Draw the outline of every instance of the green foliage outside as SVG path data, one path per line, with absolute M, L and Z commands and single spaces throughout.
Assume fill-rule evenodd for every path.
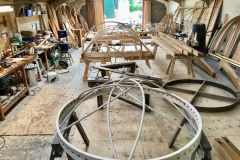
M 129 0 L 130 8 L 130 12 L 138 11 L 142 11 L 142 3 L 137 3 L 133 2 L 136 0 Z

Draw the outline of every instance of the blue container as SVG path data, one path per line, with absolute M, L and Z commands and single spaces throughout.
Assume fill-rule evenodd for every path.
M 59 44 L 60 48 L 60 52 L 68 52 L 68 43 L 61 43 L 63 44 Z
M 32 10 L 25 10 L 25 16 L 32 16 Z
M 58 38 L 63 38 L 67 37 L 67 31 L 65 30 L 58 30 Z
M 25 42 L 32 42 L 36 40 L 36 38 L 34 37 L 22 37 L 22 41 Z

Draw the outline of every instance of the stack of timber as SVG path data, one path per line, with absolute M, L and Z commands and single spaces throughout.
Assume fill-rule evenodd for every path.
M 152 36 L 152 39 L 156 44 L 157 45 L 164 49 L 167 53 L 166 58 L 171 60 L 170 61 L 166 71 L 164 72 L 167 74 L 169 74 L 169 77 L 167 78 L 171 79 L 173 73 L 175 62 L 178 59 L 185 59 L 187 63 L 187 69 L 188 73 L 191 73 L 192 77 L 196 77 L 195 76 L 193 69 L 192 62 L 194 60 L 196 60 L 199 64 L 210 76 L 214 77 L 216 74 L 212 68 L 202 59 L 200 58 L 204 56 L 203 53 L 200 52 L 192 48 L 184 43 L 179 41 L 175 39 L 170 36 L 160 33 L 157 37 L 157 35 Z
M 238 148 L 226 137 L 223 137 L 219 138 L 214 138 L 214 146 L 217 150 L 224 160 L 239 160 L 240 158 L 240 152 Z
M 59 5 L 56 10 L 57 18 L 59 22 L 59 26 L 61 30 L 67 30 L 68 32 L 68 39 L 73 43 L 73 47 L 76 48 L 81 45 L 82 34 L 78 32 L 75 32 L 74 32 L 75 29 L 80 30 L 82 25 L 78 22 L 81 20 L 79 20 L 77 15 L 75 16 L 72 11 L 71 11 L 69 6 L 63 5 Z M 76 35 L 75 33 L 76 33 L 78 34 Z
M 59 23 L 58 25 L 58 20 L 56 15 L 56 11 L 53 5 L 54 4 L 49 4 L 51 5 L 47 5 L 48 21 L 53 32 L 56 37 L 58 34 L 58 32 L 56 31 L 60 30 Z
M 240 28 L 240 15 L 233 18 L 226 23 L 225 24 L 220 30 L 214 39 L 210 48 L 209 53 L 210 55 L 215 57 L 219 59 L 221 59 L 221 61 L 219 65 L 219 69 L 222 70 L 224 69 L 238 90 L 240 90 L 240 81 L 237 75 L 234 71 L 229 64 L 230 64 L 236 67 L 240 67 L 240 46 L 239 42 Z M 224 40 L 227 39 L 226 41 L 226 45 L 224 45 Z M 225 48 L 222 46 L 226 46 Z
M 170 14 L 166 14 L 165 16 L 158 25 L 159 26 L 158 28 L 160 32 L 170 35 L 177 32 L 179 29 L 183 28 L 183 32 L 188 32 L 188 36 L 187 41 L 192 41 L 194 37 L 192 33 L 192 24 L 197 23 L 204 23 L 206 26 L 206 30 L 208 33 L 206 39 L 206 44 L 209 44 L 212 36 L 212 32 L 216 23 L 217 18 L 219 14 L 223 1 L 221 0 L 210 0 L 209 2 L 209 6 L 207 6 L 206 2 L 202 1 L 200 1 L 196 2 L 194 7 L 188 8 L 190 7 L 179 7 L 175 12 Z M 190 26 L 189 24 L 188 22 L 190 22 Z

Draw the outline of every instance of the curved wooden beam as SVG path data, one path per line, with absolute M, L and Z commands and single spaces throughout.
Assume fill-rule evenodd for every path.
M 220 30 L 214 40 L 209 50 L 209 53 L 212 53 L 214 51 L 218 51 L 221 46 L 220 46 L 226 37 L 228 32 L 232 29 L 232 27 L 240 21 L 240 15 L 237 16 L 233 18 L 224 25 Z

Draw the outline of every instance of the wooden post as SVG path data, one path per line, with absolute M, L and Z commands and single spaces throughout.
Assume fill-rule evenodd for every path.
M 104 22 L 104 19 L 103 0 L 86 0 L 87 14 L 88 19 L 87 20 L 89 29 L 90 27 L 91 29 L 94 25 Z M 97 30 L 103 29 L 98 27 Z
M 151 22 L 151 0 L 143 0 L 143 8 L 142 10 L 143 14 L 143 18 L 142 16 L 143 20 L 143 27 L 141 28 L 146 29 L 147 27 L 147 25 L 150 20 Z
M 5 119 L 4 113 L 2 107 L 2 103 L 0 103 L 0 121 L 4 121 Z

